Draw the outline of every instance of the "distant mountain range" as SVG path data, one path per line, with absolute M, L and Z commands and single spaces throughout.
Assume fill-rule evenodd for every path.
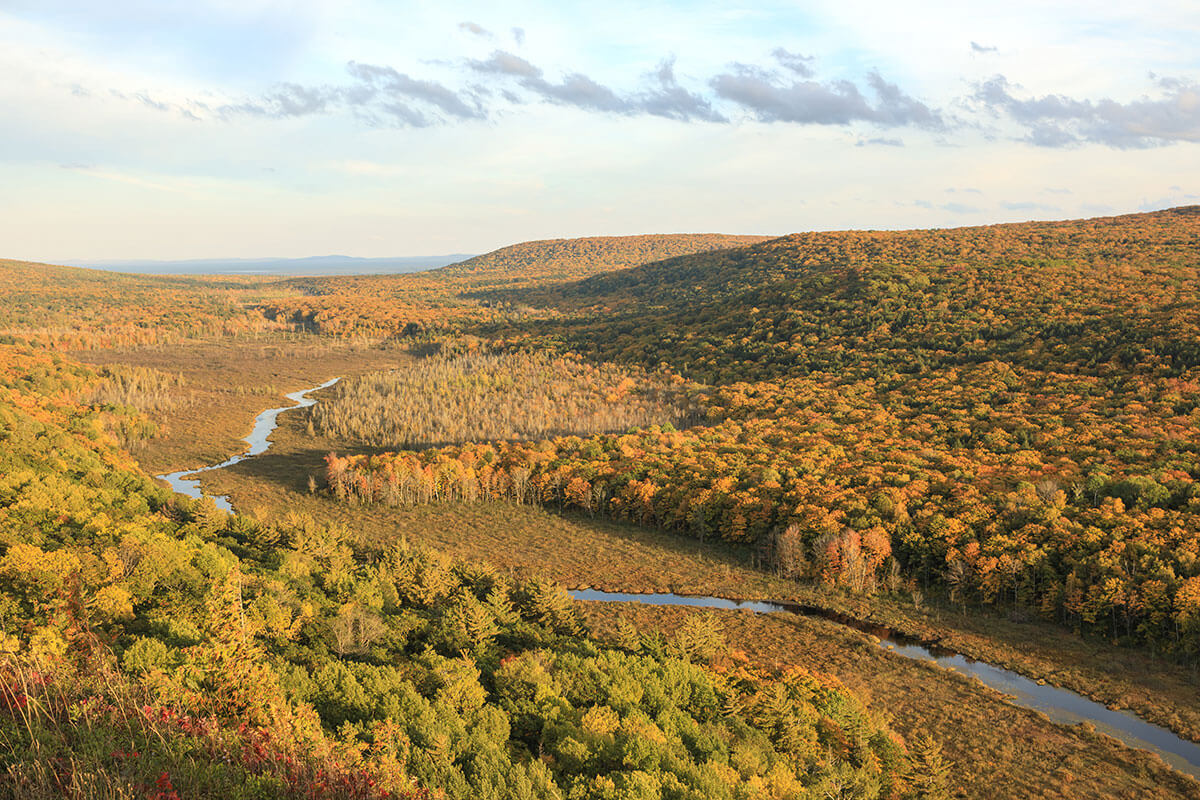
M 372 258 L 363 258 L 335 255 L 300 258 L 242 258 L 175 260 L 145 260 L 82 262 L 76 266 L 130 273 L 153 274 L 185 274 L 192 275 L 215 274 L 266 275 L 341 275 L 409 273 L 437 268 L 472 258 L 472 254 L 451 254 L 452 255 Z

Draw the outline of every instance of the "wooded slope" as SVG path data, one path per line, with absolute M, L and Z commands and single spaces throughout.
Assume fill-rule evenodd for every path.
M 279 327 L 248 306 L 249 299 L 258 295 L 260 279 L 179 277 L 135 275 L 72 267 L 0 259 L 0 335 L 33 343 L 53 345 L 66 349 L 88 349 L 94 347 L 140 345 L 194 335 L 227 335 Z
M 569 346 L 605 359 L 623 358 L 656 364 L 664 360 L 697 378 L 717 382 L 804 374 L 812 370 L 854 371 L 864 376 L 999 359 L 1040 368 L 1100 369 L 1104 366 L 1175 371 L 1200 363 L 1200 206 L 1090 220 L 1012 224 L 944 230 L 819 232 L 796 234 L 740 249 L 669 259 L 559 287 L 509 293 L 507 299 L 575 314 L 575 321 L 538 330 L 562 338 Z
M 432 273 L 453 276 L 467 275 L 526 279 L 538 278 L 549 279 L 578 278 L 684 255 L 736 248 L 765 241 L 771 237 L 746 235 L 704 234 L 658 234 L 650 235 L 593 237 L 529 241 L 508 246 L 440 269 Z

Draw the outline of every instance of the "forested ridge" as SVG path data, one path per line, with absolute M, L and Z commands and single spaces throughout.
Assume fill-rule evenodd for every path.
M 1106 219 L 927 231 L 798 234 L 742 249 L 670 260 L 563 286 L 510 295 L 553 307 L 570 318 L 496 331 L 521 346 L 554 344 L 601 358 L 671 368 L 714 385 L 705 424 L 681 431 L 657 429 L 520 444 L 488 443 L 421 453 L 330 458 L 330 487 L 347 498 L 476 497 L 550 503 L 750 545 L 780 572 L 860 591 L 936 591 L 955 604 L 980 603 L 1014 609 L 1193 662 L 1200 654 L 1200 252 L 1200 208 Z M 393 486 L 439 486 L 449 487 L 397 493 Z
M 1030 367 L 1125 373 L 1173 373 L 1200 364 L 1200 206 L 1152 213 L 1057 223 L 1027 223 L 926 231 L 860 231 L 796 234 L 740 249 L 677 258 L 561 286 L 495 295 L 576 315 L 572 323 L 543 325 L 537 334 L 602 359 L 670 363 L 693 378 L 718 383 L 829 371 L 872 377 L 997 359 Z
M 71 350 L 119 346 L 142 346 L 194 336 L 234 336 L 284 328 L 248 306 L 256 291 L 256 281 L 232 278 L 193 278 L 135 275 L 0 259 L 0 337 L 9 341 L 20 341 Z
M 512 245 L 433 271 L 432 276 L 483 277 L 499 281 L 558 280 L 583 277 L 662 260 L 676 256 L 740 247 L 762 241 L 771 237 L 715 234 L 659 234 L 655 235 L 592 237 L 530 241 Z

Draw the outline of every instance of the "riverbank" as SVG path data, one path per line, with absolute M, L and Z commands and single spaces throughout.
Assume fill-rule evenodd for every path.
M 312 407 L 318 400 L 307 395 L 328 388 L 339 381 L 340 377 L 334 377 L 316 386 L 286 394 L 289 405 L 267 409 L 257 414 L 251 433 L 242 440 L 248 446 L 244 451 L 216 464 L 195 469 L 178 471 L 154 476 L 169 485 L 174 491 L 196 499 L 205 496 L 201 487 L 199 475 L 207 472 L 226 468 L 267 451 L 270 446 L 270 437 L 276 429 L 280 414 Z M 227 495 L 211 496 L 218 508 L 233 513 L 234 509 Z
M 936 643 L 916 641 L 895 631 L 822 611 L 816 607 L 769 601 L 740 601 L 711 596 L 687 596 L 670 593 L 640 594 L 583 589 L 570 592 L 576 600 L 586 602 L 747 611 L 756 614 L 777 614 L 819 618 L 864 633 L 871 642 L 901 657 L 934 664 L 977 681 L 1006 696 L 1015 705 L 1043 713 L 1052 721 L 1061 724 L 1087 724 L 1133 748 L 1153 752 L 1173 768 L 1194 778 L 1200 778 L 1200 746 L 1126 712 L 1115 711 L 1070 691 L 1050 686 L 997 666 L 965 657 Z
M 1154 754 L 1129 748 L 1086 725 L 1065 726 L 1052 723 L 1044 713 L 1012 705 L 1005 696 L 964 675 L 922 661 L 898 657 L 871 641 L 868 635 L 822 619 L 738 611 L 607 603 L 580 603 L 593 634 L 616 641 L 623 621 L 645 635 L 673 636 L 691 614 L 712 614 L 736 658 L 783 668 L 793 665 L 830 674 L 888 716 L 893 727 L 907 737 L 924 733 L 936 736 L 952 769 L 956 798 L 1031 799 L 1049 798 L 1200 798 L 1200 783 L 1172 769 Z

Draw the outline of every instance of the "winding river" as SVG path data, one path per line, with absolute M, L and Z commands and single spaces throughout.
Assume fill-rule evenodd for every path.
M 192 477 L 204 472 L 225 468 L 267 451 L 270 446 L 269 438 L 277 426 L 279 416 L 282 412 L 310 407 L 316 403 L 315 399 L 306 396 L 310 393 L 332 386 L 341 379 L 336 377 L 317 386 L 284 395 L 292 401 L 292 405 L 265 410 L 256 417 L 252 431 L 244 440 L 248 446 L 247 450 L 220 463 L 198 469 L 186 470 L 155 476 L 167 483 L 174 491 L 196 499 L 204 497 L 199 478 Z M 233 514 L 233 507 L 227 496 L 212 496 L 217 506 Z
M 586 589 L 569 592 L 577 600 L 607 602 L 629 602 L 750 611 L 754 613 L 788 613 L 822 617 L 873 634 L 878 645 L 899 656 L 933 662 L 939 666 L 979 679 L 982 683 L 1007 695 L 1014 704 L 1045 713 L 1051 720 L 1065 724 L 1087 723 L 1131 747 L 1154 752 L 1175 769 L 1200 779 L 1200 744 L 1183 739 L 1165 728 L 1147 722 L 1130 713 L 1111 709 L 1074 692 L 1038 683 L 1013 671 L 971 659 L 947 649 L 913 640 L 890 630 L 852 620 L 811 607 L 768 601 L 739 601 L 716 597 L 669 594 L 629 594 Z M 218 464 L 156 476 L 169 484 L 175 491 L 194 498 L 204 497 L 197 474 L 227 467 L 267 451 L 281 412 L 313 406 L 318 401 L 306 395 L 336 384 L 338 377 L 317 386 L 285 395 L 294 404 L 265 410 L 256 418 L 252 432 L 244 439 L 249 449 Z M 217 506 L 229 512 L 234 511 L 227 496 L 212 496 Z

